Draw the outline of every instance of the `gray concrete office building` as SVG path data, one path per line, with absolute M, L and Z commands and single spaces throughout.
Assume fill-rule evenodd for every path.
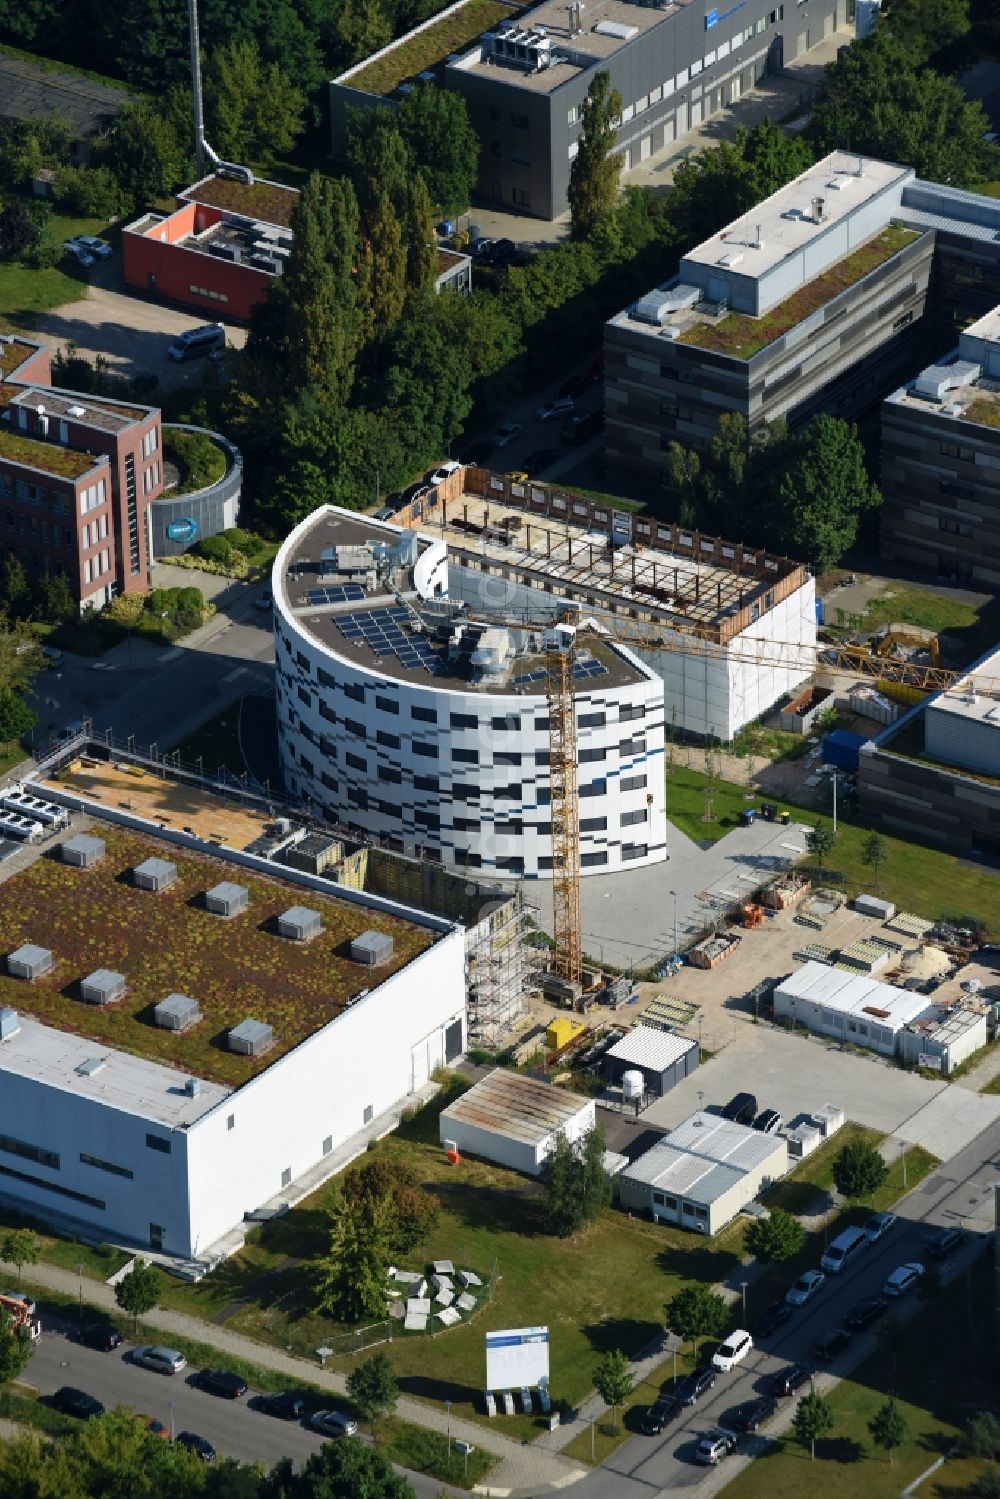
M 674 440 L 686 447 L 705 448 L 725 412 L 740 413 L 751 429 L 780 418 L 796 426 L 821 409 L 852 420 L 904 371 L 915 347 L 907 336 L 919 325 L 929 289 L 935 234 L 929 227 L 906 227 L 898 220 L 903 193 L 913 169 L 835 151 L 681 259 L 677 275 L 610 320 L 605 329 L 606 432 L 608 471 L 626 471 L 650 483 L 662 480 L 664 449 Z
M 597 70 L 606 69 L 623 102 L 616 139 L 625 173 L 727 106 L 787 60 L 801 55 L 846 23 L 848 0 L 742 0 L 729 4 L 708 0 L 672 0 L 660 5 L 601 0 L 575 4 L 546 0 L 530 7 L 496 4 L 496 17 L 487 31 L 461 42 L 463 13 L 476 16 L 461 3 L 330 82 L 330 104 L 333 153 L 342 156 L 348 108 L 397 105 L 416 82 L 434 82 L 463 95 L 481 145 L 476 200 L 550 220 L 566 211 L 570 169 L 580 136 L 583 102 Z

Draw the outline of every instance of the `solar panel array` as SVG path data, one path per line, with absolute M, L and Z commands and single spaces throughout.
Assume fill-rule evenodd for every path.
M 348 641 L 363 641 L 379 656 L 396 656 L 403 665 L 410 668 L 423 668 L 433 675 L 447 675 L 449 670 L 448 664 L 439 652 L 424 636 L 412 634 L 402 626 L 412 619 L 409 611 L 401 606 L 348 614 L 337 618 L 337 623 Z
M 603 674 L 607 671 L 607 667 L 587 653 L 581 653 L 574 664 L 573 676 L 576 681 L 583 680 Z M 543 669 L 527 673 L 513 676 L 513 684 L 522 686 L 545 681 L 547 672 Z
M 332 604 L 359 601 L 365 597 L 363 586 L 352 583 L 324 588 L 311 589 L 307 593 L 307 600 L 310 605 Z

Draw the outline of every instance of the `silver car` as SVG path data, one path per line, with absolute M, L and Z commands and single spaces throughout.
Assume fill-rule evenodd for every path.
M 132 1356 L 134 1362 L 147 1369 L 167 1375 L 174 1375 L 186 1368 L 186 1360 L 180 1352 L 161 1345 L 143 1345 L 136 1348 Z
M 311 1427 L 329 1437 L 350 1436 L 358 1435 L 358 1422 L 339 1411 L 333 1410 L 320 1410 L 313 1413 L 310 1419 Z

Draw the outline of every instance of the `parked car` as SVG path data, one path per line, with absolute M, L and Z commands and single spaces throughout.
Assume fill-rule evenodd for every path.
M 924 1272 L 923 1264 L 917 1262 L 909 1262 L 898 1267 L 888 1276 L 883 1287 L 883 1295 L 888 1297 L 895 1298 L 901 1297 L 908 1293 L 920 1280 Z
M 206 1463 L 213 1463 L 217 1454 L 213 1445 L 205 1438 L 193 1432 L 183 1431 L 178 1434 L 176 1439 L 178 1443 L 186 1447 L 191 1451 L 202 1461 Z
M 768 1337 L 792 1317 L 793 1313 L 793 1307 L 783 1300 L 770 1305 L 762 1315 L 757 1326 L 756 1333 L 757 1340 Z
M 488 237 L 479 237 L 470 242 L 466 251 L 472 258 L 481 260 L 486 264 L 488 254 L 496 243 L 495 239 Z
M 95 262 L 93 255 L 73 238 L 63 242 L 62 249 L 66 256 L 84 269 L 92 268 Z
M 82 1419 L 87 1419 L 103 1415 L 106 1408 L 100 1400 L 75 1387 L 65 1386 L 57 1390 L 50 1398 L 51 1406 L 66 1415 Z
M 876 1297 L 863 1300 L 855 1305 L 844 1319 L 845 1326 L 857 1332 L 865 1330 L 881 1317 L 888 1308 L 888 1302 L 882 1297 Z
M 63 659 L 64 653 L 59 649 L 55 647 L 44 645 L 41 648 L 44 659 L 52 666 L 59 664 Z
M 427 482 L 432 486 L 436 486 L 442 483 L 453 474 L 461 470 L 462 464 L 456 460 L 449 459 L 438 466 L 428 477 Z
M 729 1372 L 753 1350 L 753 1339 L 748 1331 L 738 1328 L 728 1336 L 712 1357 L 712 1366 L 721 1372 Z
M 199 1371 L 194 1381 L 202 1390 L 222 1398 L 235 1399 L 246 1393 L 248 1386 L 241 1377 L 229 1370 L 209 1368 Z
M 265 1394 L 260 1397 L 258 1403 L 260 1409 L 270 1415 L 283 1420 L 302 1420 L 306 1411 L 306 1402 L 302 1396 L 294 1392 L 285 1391 Z
M 499 268 L 514 262 L 519 253 L 516 244 L 508 238 L 501 238 L 493 241 L 487 252 L 479 257 L 482 262 Z
M 526 467 L 530 473 L 536 474 L 556 461 L 559 455 L 555 449 L 542 447 L 536 450 L 525 460 Z
M 498 448 L 506 448 L 513 442 L 522 429 L 520 424 L 516 422 L 507 422 L 498 427 L 494 439 L 494 445 Z
M 602 407 L 597 410 L 576 414 L 563 424 L 560 430 L 561 439 L 575 445 L 580 444 L 599 434 L 604 428 L 604 412 Z
M 778 1407 L 777 1399 L 770 1395 L 764 1395 L 743 1403 L 737 1410 L 732 1422 L 733 1427 L 739 1432 L 750 1433 L 757 1431 L 762 1424 L 776 1414 Z
M 536 421 L 545 422 L 565 415 L 573 410 L 575 403 L 574 398 L 570 395 L 559 396 L 535 410 Z
M 101 1351 L 113 1351 L 119 1347 L 123 1341 L 120 1330 L 108 1321 L 90 1324 L 81 1330 L 80 1340 L 85 1346 Z
M 741 1092 L 733 1096 L 722 1111 L 722 1118 L 739 1124 L 752 1125 L 758 1111 L 756 1098 L 748 1092 Z
M 949 1227 L 942 1229 L 933 1235 L 927 1245 L 927 1252 L 933 1259 L 941 1261 L 946 1259 L 965 1242 L 966 1235 L 963 1229 L 956 1227 Z
M 225 328 L 220 324 L 205 324 L 183 331 L 167 349 L 168 357 L 175 362 L 184 362 L 190 359 L 211 354 L 214 350 L 225 347 Z
M 96 236 L 85 234 L 80 234 L 74 237 L 76 243 L 96 259 L 109 259 L 113 253 L 113 247 L 108 241 Z
M 771 1378 L 768 1385 L 768 1392 L 776 1397 L 786 1397 L 793 1394 L 811 1379 L 813 1373 L 809 1367 L 801 1364 L 795 1364 L 775 1373 Z
M 703 1366 L 697 1369 L 684 1380 L 679 1387 L 678 1394 L 682 1405 L 693 1405 L 705 1392 L 713 1387 L 716 1381 L 716 1371 L 710 1366 Z
M 695 1460 L 702 1465 L 715 1465 L 736 1450 L 738 1443 L 738 1436 L 736 1432 L 719 1427 L 712 1430 L 701 1437 L 695 1450 Z
M 829 1362 L 838 1356 L 852 1342 L 852 1332 L 845 1327 L 838 1326 L 822 1334 L 813 1347 L 813 1357 L 819 1362 Z
M 896 1222 L 896 1214 L 885 1211 L 873 1213 L 864 1224 L 865 1233 L 871 1243 L 879 1241 Z
M 359 1431 L 357 1422 L 342 1412 L 334 1410 L 320 1410 L 313 1413 L 310 1419 L 310 1425 L 316 1430 L 330 1437 L 353 1436 Z
M 386 521 L 391 519 L 395 512 L 391 506 L 385 505 L 378 508 L 373 514 L 373 518 L 378 521 Z
M 816 1270 L 810 1270 L 805 1272 L 786 1293 L 786 1302 L 792 1306 L 802 1305 L 813 1297 L 819 1290 L 825 1282 L 826 1277 L 823 1272 Z
M 270 590 L 264 590 L 254 599 L 254 608 L 262 612 L 270 610 L 273 606 L 273 597 Z
M 133 1351 L 132 1360 L 143 1367 L 167 1375 L 173 1375 L 182 1371 L 188 1364 L 182 1353 L 161 1345 L 140 1345 Z
M 771 1107 L 760 1112 L 755 1119 L 753 1127 L 758 1131 L 768 1134 L 773 1134 L 780 1130 L 783 1122 L 782 1115 L 776 1110 Z
M 661 1394 L 657 1399 L 647 1410 L 640 1422 L 642 1433 L 649 1435 L 659 1435 L 667 1423 L 677 1412 L 680 1402 L 675 1394 Z

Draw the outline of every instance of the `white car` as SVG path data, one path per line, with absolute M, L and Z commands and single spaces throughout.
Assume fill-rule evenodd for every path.
M 180 1352 L 160 1345 L 142 1345 L 135 1349 L 132 1356 L 133 1362 L 153 1371 L 167 1375 L 173 1375 L 182 1371 L 186 1366 L 186 1360 Z
M 310 1419 L 310 1423 L 313 1428 L 327 1436 L 336 1437 L 344 1435 L 349 1436 L 358 1435 L 358 1423 L 340 1411 L 332 1410 L 320 1410 L 313 1413 Z
M 536 410 L 535 417 L 540 422 L 545 422 L 567 414 L 573 411 L 575 403 L 573 397 L 569 396 L 555 398 Z
M 896 1221 L 896 1214 L 887 1211 L 874 1213 L 864 1224 L 864 1232 L 870 1243 L 874 1243 L 880 1240 Z
M 440 465 L 430 476 L 427 482 L 432 486 L 436 486 L 442 483 L 453 474 L 461 470 L 462 464 L 455 460 L 448 460 Z
M 83 268 L 91 268 L 94 264 L 94 258 L 75 238 L 63 242 L 62 249 L 65 254 Z
M 889 1275 L 883 1287 L 883 1295 L 896 1298 L 906 1295 L 919 1281 L 924 1274 L 924 1266 L 918 1262 L 911 1262 L 900 1266 Z
M 75 236 L 75 243 L 79 245 L 88 253 L 97 259 L 109 259 L 113 253 L 113 248 L 110 243 L 96 236 L 82 234 Z
M 816 1270 L 811 1270 L 804 1273 L 786 1294 L 786 1303 L 795 1306 L 801 1305 L 808 1301 L 824 1285 L 826 1277 L 823 1272 Z
M 749 1354 L 753 1347 L 753 1339 L 748 1331 L 740 1329 L 730 1334 L 712 1357 L 712 1366 L 722 1372 L 730 1371 Z

